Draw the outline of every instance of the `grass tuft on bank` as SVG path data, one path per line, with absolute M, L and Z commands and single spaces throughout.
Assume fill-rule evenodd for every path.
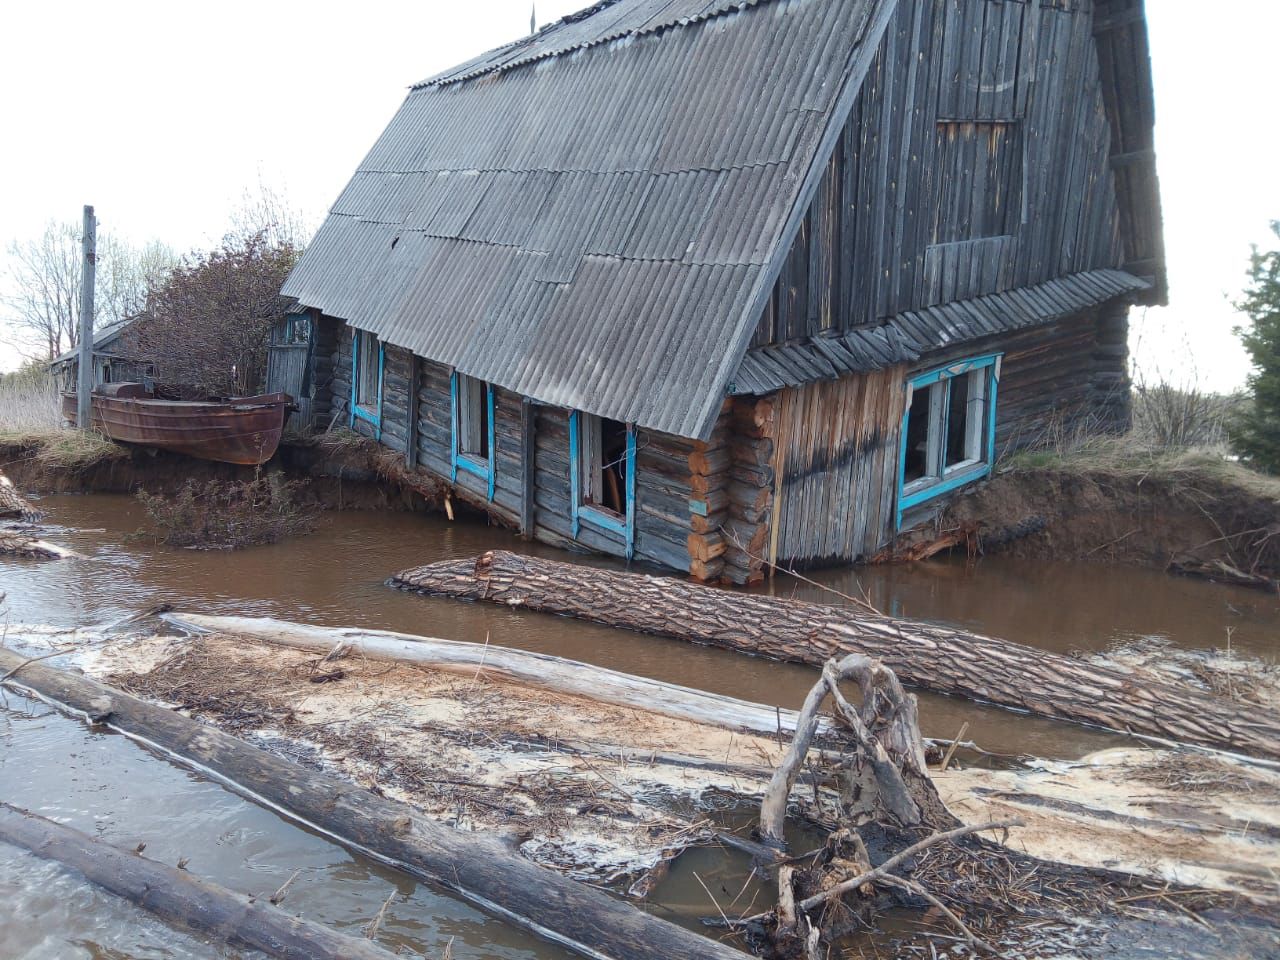
M 109 460 L 127 457 L 127 450 L 98 434 L 81 432 L 62 425 L 60 389 L 56 380 L 45 373 L 27 370 L 0 377 L 0 444 L 26 458 L 33 460 L 44 470 L 83 471 Z

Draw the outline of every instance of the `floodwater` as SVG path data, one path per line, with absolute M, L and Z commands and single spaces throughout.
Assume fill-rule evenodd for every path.
M 0 559 L 0 581 L 9 623 L 66 626 L 106 623 L 162 602 L 205 613 L 270 616 L 330 625 L 356 625 L 537 650 L 757 701 L 797 708 L 816 676 L 813 670 L 523 611 L 417 596 L 386 588 L 384 578 L 406 567 L 500 547 L 564 557 L 473 521 L 449 522 L 433 514 L 349 513 L 326 514 L 317 533 L 280 544 L 234 552 L 176 550 L 136 536 L 145 519 L 137 502 L 126 496 L 47 496 L 39 504 L 49 517 L 46 537 L 89 558 L 44 564 Z M 440 957 L 450 939 L 457 958 L 560 957 L 558 951 L 443 895 L 404 879 L 148 753 L 123 738 L 97 733 L 9 696 L 9 709 L 0 713 L 0 796 L 129 847 L 145 838 L 148 854 L 171 863 L 190 856 L 192 871 L 246 893 L 270 892 L 301 868 L 285 905 L 314 920 L 357 931 L 397 889 L 379 938 L 388 945 Z M 1101 650 L 1152 636 L 1187 649 L 1221 646 L 1273 660 L 1280 649 L 1280 599 L 1263 594 L 1128 568 L 1022 562 L 993 558 L 974 564 L 948 560 L 907 567 L 825 571 L 811 576 L 825 587 L 870 601 L 893 615 L 942 621 L 1059 652 Z M 144 918 L 138 911 L 31 857 L 0 847 L 0 958 L 195 958 L 235 956 Z M 950 737 L 967 721 L 968 736 L 990 751 L 1070 758 L 1125 742 L 1115 734 L 1033 718 L 922 693 L 921 720 L 926 736 Z M 715 868 L 716 852 L 696 851 L 681 860 L 656 899 L 688 914 L 713 911 L 691 873 Z M 829 603 L 845 602 L 829 590 L 781 577 L 766 590 Z

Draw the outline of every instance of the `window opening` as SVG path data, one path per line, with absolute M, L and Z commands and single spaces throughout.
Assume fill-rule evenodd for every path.
M 375 413 L 378 407 L 381 369 L 381 354 L 379 341 L 376 336 L 365 331 L 358 331 L 356 342 L 356 361 L 355 404 Z
M 605 510 L 620 516 L 626 515 L 626 498 L 633 462 L 629 455 L 628 430 L 626 424 L 592 415 L 582 414 L 581 419 L 582 434 L 581 441 L 581 485 L 582 505 Z
M 912 378 L 909 384 L 911 394 L 902 429 L 898 522 L 905 510 L 988 474 L 994 454 L 992 436 L 1000 356 L 993 355 L 958 362 L 941 369 Z
M 490 420 L 489 385 L 483 381 L 464 375 L 458 376 L 459 409 L 459 452 L 481 461 L 488 461 L 490 457 Z

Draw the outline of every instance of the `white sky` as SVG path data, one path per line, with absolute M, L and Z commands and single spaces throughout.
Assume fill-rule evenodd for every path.
M 139 242 L 155 237 L 180 250 L 214 244 L 245 190 L 265 181 L 317 223 L 400 103 L 409 84 L 528 31 L 529 0 L 473 0 L 461 4 L 430 0 L 366 0 L 358 4 L 288 0 L 228 0 L 215 4 L 117 0 L 113 3 L 21 0 L 5 6 L 0 22 L 0 245 L 37 234 L 50 217 L 78 221 L 83 203 L 95 203 L 102 228 Z M 1239 319 L 1228 303 L 1243 284 L 1249 243 L 1269 243 L 1268 220 L 1280 217 L 1280 127 L 1269 114 L 1280 8 L 1273 0 L 1220 0 L 1207 18 L 1196 4 L 1149 0 L 1158 118 L 1157 139 L 1173 305 L 1135 318 L 1134 346 L 1145 370 L 1228 390 L 1242 383 L 1248 365 L 1230 330 Z M 539 25 L 582 6 L 587 0 L 539 0 Z M 0 345 L 0 369 L 14 366 L 17 357 Z

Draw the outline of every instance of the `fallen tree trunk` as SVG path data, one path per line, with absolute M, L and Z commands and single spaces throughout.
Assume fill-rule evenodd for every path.
M 325 654 L 337 651 L 377 660 L 415 664 L 471 676 L 479 670 L 490 676 L 625 707 L 734 730 L 769 735 L 795 733 L 798 712 L 750 702 L 531 651 L 384 631 L 351 628 L 328 628 L 266 618 L 214 616 L 175 612 L 163 614 L 163 619 L 176 625 L 205 632 L 223 633 Z M 829 721 L 818 720 L 817 735 L 837 733 Z
M 447 561 L 404 571 L 389 580 L 392 585 L 431 594 L 491 602 L 581 618 L 608 625 L 715 645 L 746 653 L 817 666 L 854 652 L 877 658 L 909 685 L 1044 716 L 1280 761 L 1280 718 L 1246 705 L 1227 702 L 1183 687 L 1152 682 L 1063 656 L 937 624 L 893 619 L 847 608 L 734 592 L 675 579 L 616 572 L 493 550 L 475 560 Z
M 664 960 L 668 958 L 742 959 L 742 953 L 649 915 L 599 891 L 532 864 L 492 837 L 457 831 L 426 818 L 408 806 L 378 796 L 341 779 L 275 756 L 204 724 L 83 677 L 31 662 L 10 650 L 0 649 L 0 685 L 34 696 L 131 737 L 324 834 L 421 879 L 453 891 L 487 911 L 594 960 Z
M 17 490 L 7 477 L 0 471 L 0 517 L 17 517 L 30 520 L 38 518 L 40 514 Z
M 256 950 L 281 960 L 391 960 L 393 954 L 369 941 L 353 938 L 315 923 L 294 917 L 270 904 L 258 901 L 176 869 L 94 839 L 83 833 L 0 801 L 0 840 L 71 868 L 96 885 L 143 908 L 168 922 L 180 924 L 234 947 Z
M 12 556 L 29 559 L 64 559 L 75 558 L 79 555 L 71 551 L 39 539 L 19 534 L 0 532 L 0 556 Z

